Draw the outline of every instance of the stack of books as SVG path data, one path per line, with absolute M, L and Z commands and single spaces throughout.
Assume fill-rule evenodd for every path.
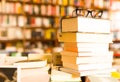
M 113 71 L 112 67 L 113 57 L 113 52 L 109 51 L 109 43 L 113 42 L 112 41 L 112 36 L 110 32 L 110 25 L 111 21 L 106 19 L 93 18 L 89 18 L 83 17 L 77 16 L 79 17 L 67 18 L 62 19 L 62 31 L 63 32 L 59 33 L 58 38 L 59 42 L 64 42 L 64 48 L 62 52 L 61 53 L 63 65 L 63 68 L 61 68 L 62 71 L 69 72 L 77 73 L 81 76 L 93 75 L 97 74 L 102 75 L 110 75 L 111 71 Z

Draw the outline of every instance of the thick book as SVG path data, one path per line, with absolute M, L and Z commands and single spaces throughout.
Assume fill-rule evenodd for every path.
M 106 19 L 99 19 L 91 18 L 81 17 L 77 16 L 79 17 L 70 18 L 66 18 L 62 19 L 62 32 L 85 32 L 100 33 L 110 33 L 111 23 L 111 21 Z
M 97 52 L 78 52 L 66 51 L 64 50 L 60 52 L 62 56 L 63 55 L 76 56 L 102 56 L 113 55 L 113 51 L 100 52 L 99 53 Z
M 91 70 L 82 71 L 70 69 L 71 68 L 60 67 L 59 70 L 64 72 L 69 73 L 76 75 L 82 76 L 95 75 L 99 76 L 107 74 L 109 76 L 111 76 L 111 72 L 115 71 L 115 69 L 111 68 L 109 68 L 105 69 L 107 68 L 103 69 Z
M 93 47 L 95 46 L 87 47 L 68 47 L 64 46 L 64 50 L 67 51 L 80 52 L 104 52 L 109 51 L 109 48 L 107 47 Z
M 91 48 L 100 47 L 104 47 L 109 48 L 109 43 L 101 43 L 93 42 L 95 43 L 83 42 L 64 42 L 64 47 L 78 47 L 85 48 L 83 47 L 87 48 L 85 47 L 89 48 L 93 47 Z
M 59 34 L 58 37 L 59 42 L 94 42 L 107 43 L 111 43 L 112 41 L 112 37 L 113 39 L 112 34 L 103 34 L 89 33 L 84 33 L 76 32 L 78 33 L 72 32 L 63 32 Z
M 109 63 L 98 63 L 84 64 L 71 64 L 70 62 L 68 63 L 64 63 L 63 61 L 63 67 L 70 68 L 76 70 L 82 71 L 89 70 L 102 69 L 108 68 L 112 68 L 112 63 L 111 62 Z
M 62 55 L 62 59 L 61 59 L 63 63 L 67 63 L 76 64 L 86 64 L 97 63 L 95 64 L 100 63 L 112 63 L 113 61 L 113 55 L 97 56 L 78 56 L 80 57 L 76 56 Z

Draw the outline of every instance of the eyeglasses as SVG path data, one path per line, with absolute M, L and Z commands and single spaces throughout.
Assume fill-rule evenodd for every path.
M 88 17 L 89 15 L 93 18 L 101 18 L 103 13 L 103 11 L 102 10 L 98 10 L 88 9 L 76 8 L 78 9 L 73 10 L 72 15 L 75 16 L 81 16 Z

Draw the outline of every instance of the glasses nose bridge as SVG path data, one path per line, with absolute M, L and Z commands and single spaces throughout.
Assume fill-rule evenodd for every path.
M 90 13 L 91 17 L 93 17 L 92 12 L 94 11 L 90 10 L 86 10 L 87 12 L 86 16 L 84 17 L 88 17 L 88 16 Z

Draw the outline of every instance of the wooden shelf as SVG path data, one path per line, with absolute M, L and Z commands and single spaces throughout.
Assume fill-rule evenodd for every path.
M 0 15 L 8 15 L 19 16 L 24 16 L 22 14 L 16 13 L 2 13 L 1 11 Z
M 1 38 L 0 42 L 4 43 L 9 42 L 18 42 L 24 40 L 22 39 L 4 39 L 2 40 Z

